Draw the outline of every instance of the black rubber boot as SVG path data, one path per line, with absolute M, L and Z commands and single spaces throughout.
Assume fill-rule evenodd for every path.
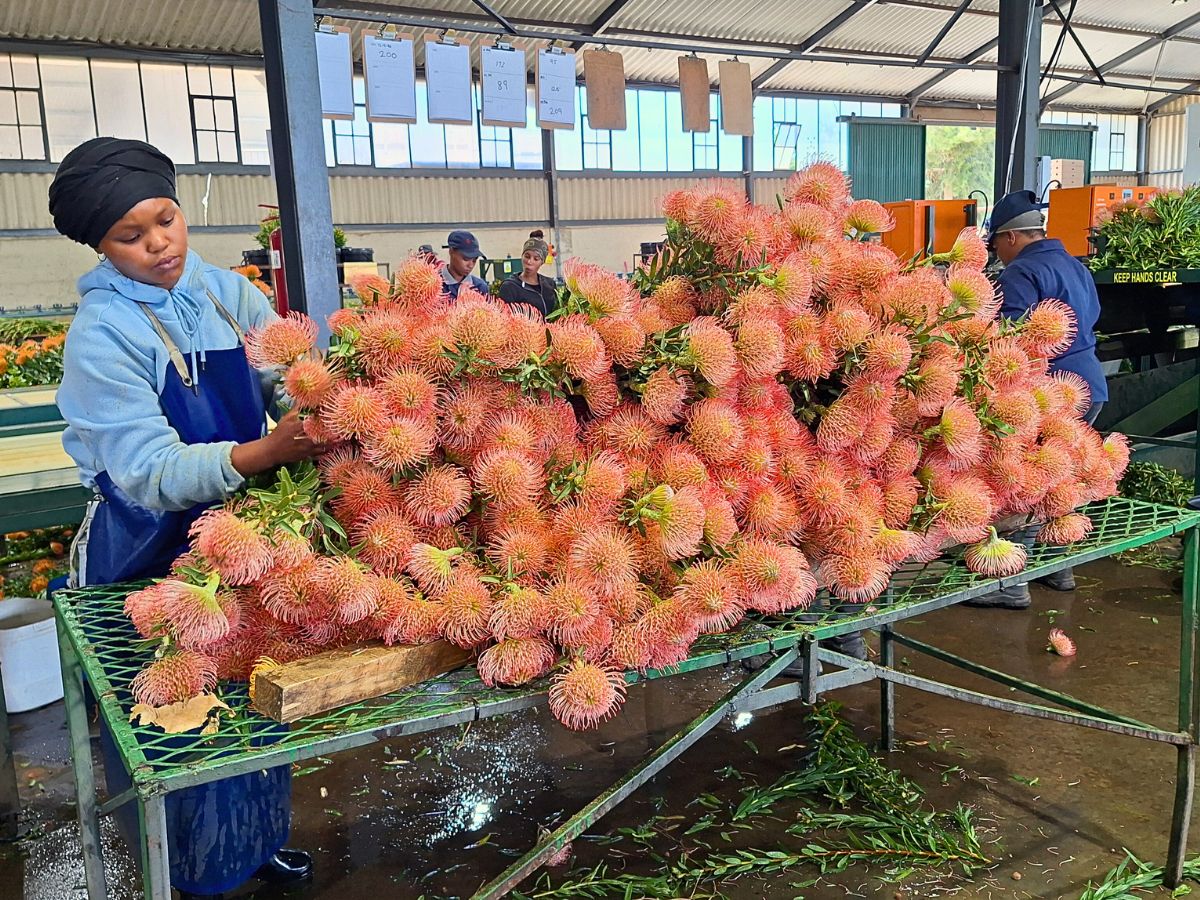
M 1069 569 L 1065 569 L 1037 579 L 1036 582 L 1053 590 L 1063 592 L 1068 592 L 1076 589 L 1076 582 L 1073 575 L 1073 570 Z
M 1031 596 L 1027 585 L 1020 585 L 1012 588 L 1005 588 L 972 600 L 964 601 L 963 605 L 971 607 L 984 608 L 997 608 L 1021 610 L 1030 608 L 1031 602 Z
M 272 884 L 286 884 L 310 878 L 313 871 L 313 863 L 311 855 L 305 851 L 287 848 L 281 848 L 255 872 L 253 877 L 261 881 Z
M 829 650 L 849 656 L 861 661 L 868 661 L 868 648 L 861 632 L 853 632 L 826 639 L 820 642 L 822 646 Z

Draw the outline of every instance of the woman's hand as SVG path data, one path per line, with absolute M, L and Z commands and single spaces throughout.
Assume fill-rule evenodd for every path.
M 261 439 L 236 445 L 231 454 L 232 465 L 244 478 L 256 475 L 282 465 L 308 459 L 320 452 L 320 447 L 308 437 L 303 428 L 298 412 L 294 410 L 285 414 L 271 433 Z

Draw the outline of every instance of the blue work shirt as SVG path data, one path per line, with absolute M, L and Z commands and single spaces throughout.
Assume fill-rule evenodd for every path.
M 465 285 L 476 290 L 485 296 L 489 294 L 490 288 L 484 280 L 473 274 L 469 274 L 460 281 L 455 281 L 448 265 L 442 267 L 441 272 L 443 283 L 443 292 L 447 294 L 453 299 L 457 299 L 461 286 Z
M 1072 343 L 1063 354 L 1051 360 L 1050 371 L 1073 371 L 1088 383 L 1093 404 L 1108 400 L 1107 384 L 1096 353 L 1095 327 L 1100 309 L 1095 283 L 1088 269 L 1066 251 L 1060 240 L 1043 239 L 1025 247 L 1001 273 L 999 283 L 1003 298 L 1001 313 L 1006 318 L 1019 319 L 1038 303 L 1047 299 L 1058 299 L 1070 306 L 1076 317 L 1076 333 Z

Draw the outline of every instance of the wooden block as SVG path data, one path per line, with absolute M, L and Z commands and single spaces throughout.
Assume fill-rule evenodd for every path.
M 388 647 L 379 642 L 368 642 L 336 649 L 259 673 L 254 678 L 254 709 L 278 722 L 287 723 L 353 703 L 387 694 L 461 667 L 472 659 L 472 653 L 444 641 L 421 645 L 401 645 Z

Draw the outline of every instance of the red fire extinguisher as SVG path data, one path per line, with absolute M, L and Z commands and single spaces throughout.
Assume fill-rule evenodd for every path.
M 287 289 L 283 255 L 282 234 L 282 226 L 273 231 L 270 236 L 270 265 L 272 273 L 272 283 L 276 304 L 276 308 L 279 315 L 285 315 L 289 310 Z

